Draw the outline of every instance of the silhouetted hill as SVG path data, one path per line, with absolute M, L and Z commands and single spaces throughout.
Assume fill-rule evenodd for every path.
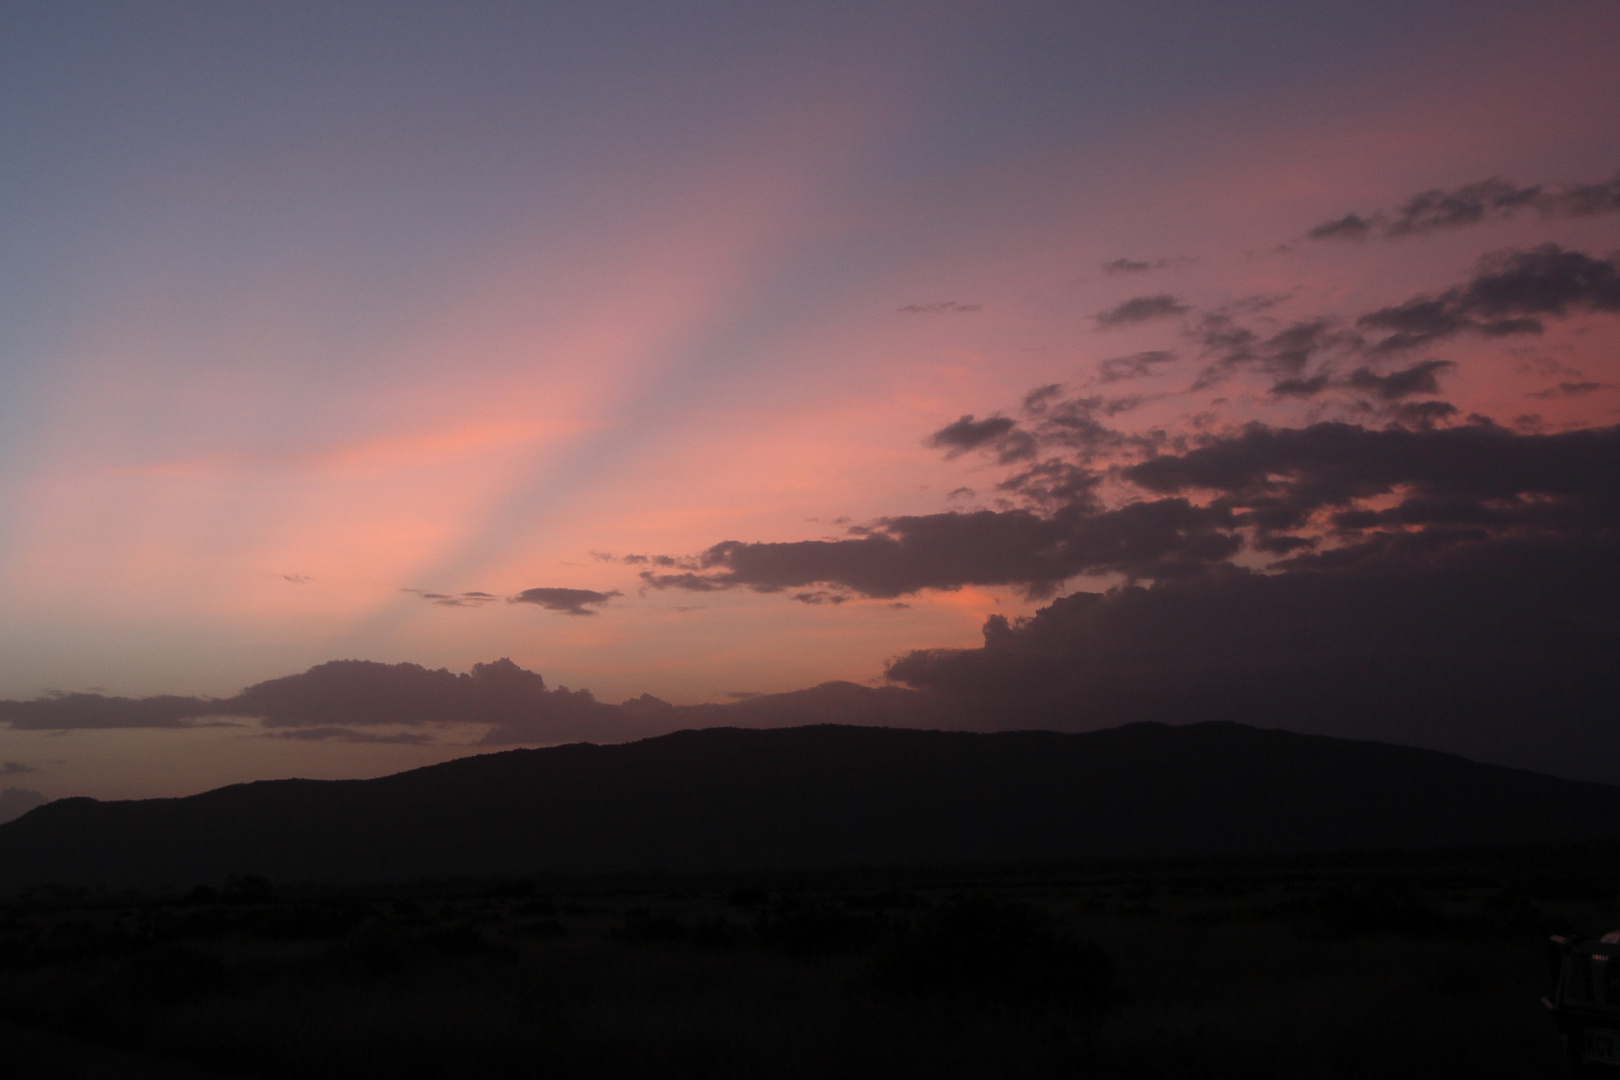
M 1560 780 L 1424 750 L 1212 723 L 1177 727 L 1145 723 L 1085 734 L 1030 732 L 983 734 L 841 726 L 694 730 L 616 746 L 577 744 L 471 757 L 370 781 L 281 780 L 232 786 L 185 798 L 114 802 L 61 799 L 0 827 L 0 890 L 42 883 L 183 886 L 247 872 L 282 882 L 352 882 L 564 872 L 788 868 L 1053 860 L 1093 856 L 1174 856 L 1481 845 L 1620 837 L 1620 787 Z

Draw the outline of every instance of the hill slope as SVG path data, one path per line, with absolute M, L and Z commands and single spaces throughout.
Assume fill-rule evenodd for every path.
M 61 799 L 0 827 L 0 891 L 41 883 L 179 886 L 250 872 L 283 882 L 412 880 L 427 877 L 605 871 L 788 868 L 1039 860 L 1092 856 L 1268 853 L 1593 839 L 1620 836 L 1620 789 L 1479 764 L 1437 752 L 1214 723 L 1177 727 L 1146 723 L 1084 734 L 1025 732 L 982 734 L 823 725 L 777 730 L 713 729 L 683 732 L 614 747 L 581 744 L 489 754 L 366 781 L 281 780 L 231 786 L 185 798 L 116 802 Z

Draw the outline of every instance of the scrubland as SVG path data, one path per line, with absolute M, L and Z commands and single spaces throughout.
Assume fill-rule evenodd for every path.
M 1620 860 L 1612 850 L 1531 850 L 1296 859 L 788 874 L 431 882 L 343 891 L 238 878 L 167 898 L 41 888 L 0 907 L 0 1034 L 10 1075 L 65 1077 L 1210 1077 L 1556 1077 L 1565 1069 L 1550 1019 L 1538 1001 L 1546 986 L 1546 935 L 1620 927 Z

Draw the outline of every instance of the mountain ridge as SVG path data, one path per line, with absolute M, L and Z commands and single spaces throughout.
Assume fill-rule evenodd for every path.
M 1089 857 L 1242 855 L 1596 840 L 1620 837 L 1620 787 L 1477 763 L 1445 752 L 1217 722 L 1174 726 L 1145 722 L 1091 732 L 1015 731 L 988 734 L 826 724 L 774 729 L 703 728 L 614 745 L 583 743 L 475 755 L 370 780 L 272 780 L 233 785 L 179 798 L 103 802 L 86 798 L 56 800 L 0 827 L 0 892 L 48 883 L 173 888 L 251 872 L 279 882 L 366 883 L 440 877 L 648 871 L 750 870 L 1047 861 Z

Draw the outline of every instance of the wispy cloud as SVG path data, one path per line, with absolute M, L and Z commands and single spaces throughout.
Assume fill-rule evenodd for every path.
M 900 312 L 910 314 L 967 314 L 976 313 L 982 311 L 982 305 L 977 303 L 964 303 L 951 300 L 925 303 L 908 304 L 896 309 Z
M 266 733 L 260 737 L 309 742 L 327 741 L 366 744 L 417 745 L 427 745 L 435 742 L 434 736 L 423 733 L 380 734 L 334 726 L 322 727 L 292 729 Z

